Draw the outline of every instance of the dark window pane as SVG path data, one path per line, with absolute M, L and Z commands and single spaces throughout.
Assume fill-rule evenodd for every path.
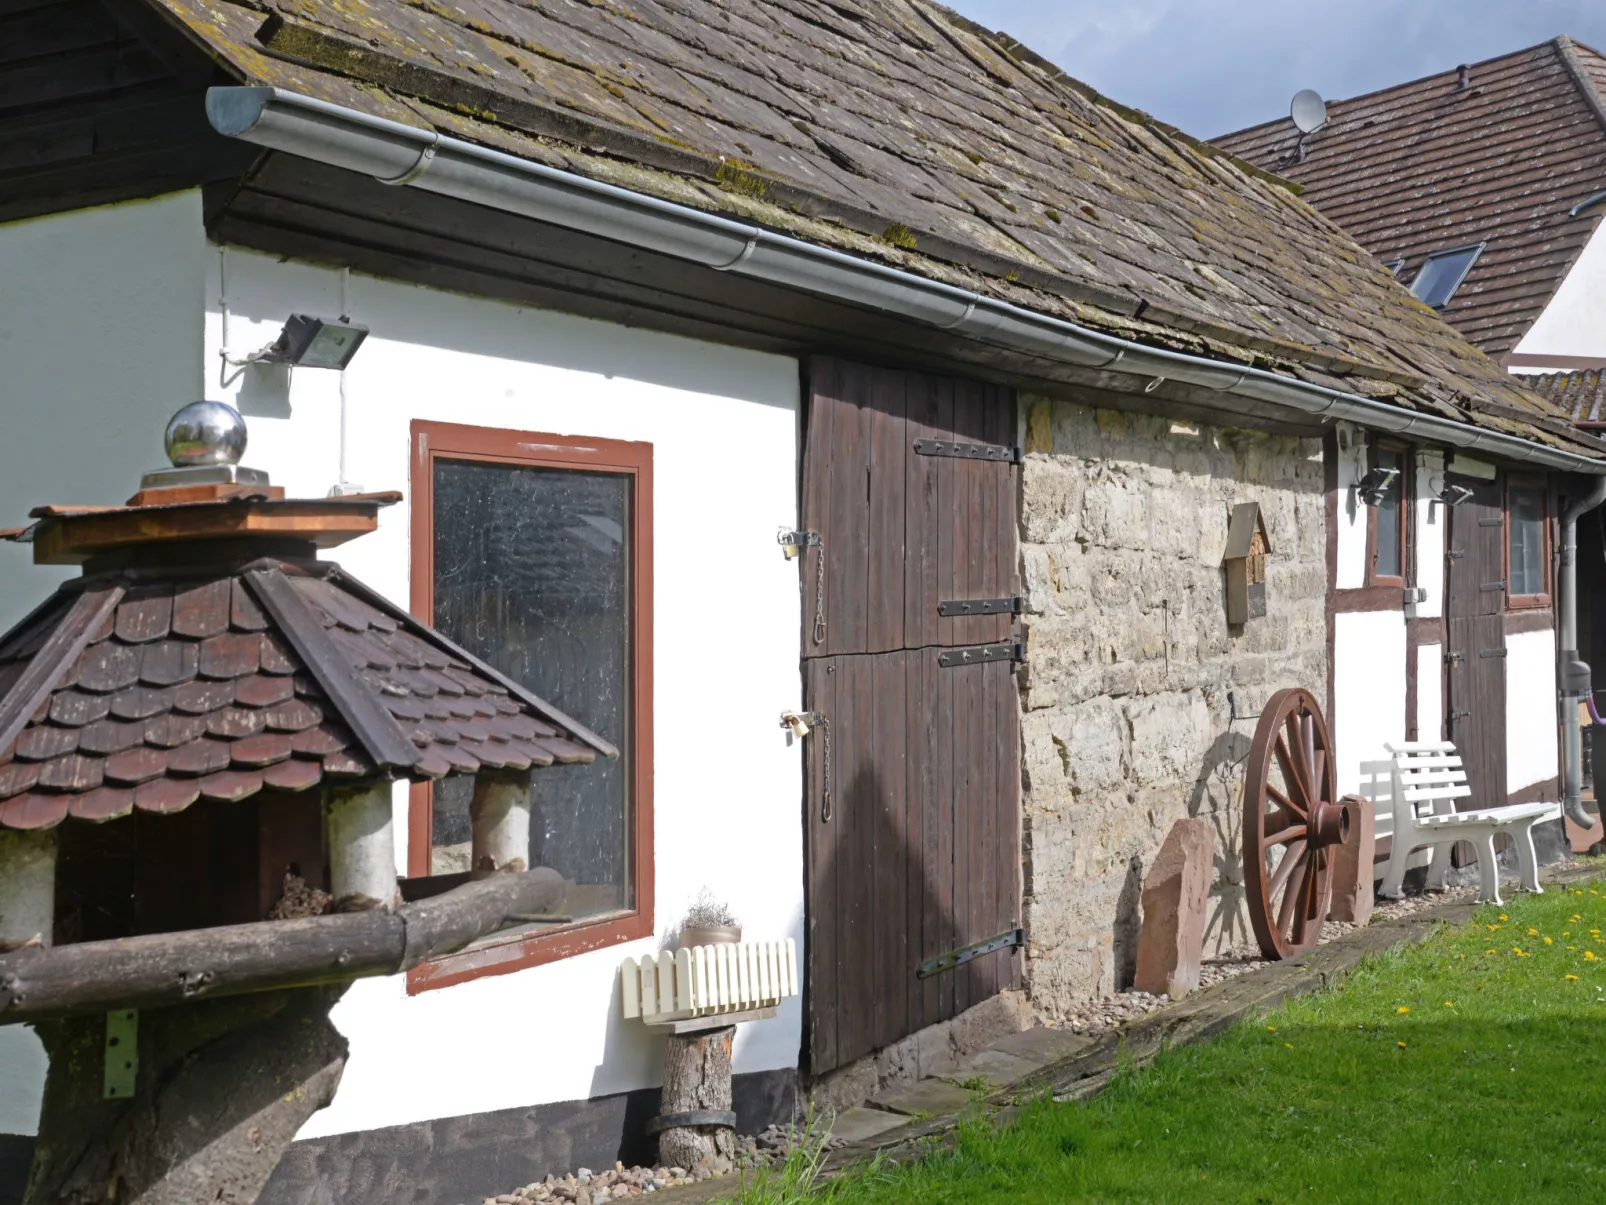
M 631 479 L 624 475 L 437 459 L 434 469 L 434 624 L 448 636 L 620 748 L 620 758 L 532 770 L 532 865 L 553 867 L 570 883 L 567 899 L 554 913 L 579 919 L 632 908 L 630 628 Z M 468 870 L 470 779 L 464 778 L 435 786 L 432 873 Z
M 1481 249 L 1473 247 L 1436 255 L 1428 259 L 1412 283 L 1411 290 L 1421 301 L 1430 306 L 1440 308 L 1447 304 L 1461 283 Z
M 1401 544 L 1401 512 L 1403 496 L 1403 458 L 1396 452 L 1380 451 L 1373 456 L 1374 467 L 1399 470 L 1375 510 L 1375 550 L 1374 575 L 1381 577 L 1403 577 L 1403 550 Z
M 1510 577 L 1509 590 L 1512 595 L 1536 595 L 1545 593 L 1544 536 L 1544 501 L 1542 491 L 1531 487 L 1512 487 L 1508 495 L 1508 520 Z

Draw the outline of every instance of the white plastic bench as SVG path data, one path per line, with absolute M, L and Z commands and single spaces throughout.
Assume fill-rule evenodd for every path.
M 1383 871 L 1379 895 L 1398 899 L 1406 870 L 1423 862 L 1418 850 L 1430 851 L 1427 889 L 1442 891 L 1454 842 L 1464 839 L 1477 845 L 1481 902 L 1500 903 L 1499 876 L 1493 840 L 1496 833 L 1509 833 L 1515 846 L 1523 887 L 1532 892 L 1542 892 L 1531 830 L 1535 824 L 1557 818 L 1562 813 L 1558 802 L 1517 804 L 1457 812 L 1454 802 L 1471 794 L 1460 756 L 1450 742 L 1411 742 L 1385 746 L 1391 759 L 1361 763 L 1362 792 L 1376 807 L 1376 835 L 1392 837 L 1390 854 Z

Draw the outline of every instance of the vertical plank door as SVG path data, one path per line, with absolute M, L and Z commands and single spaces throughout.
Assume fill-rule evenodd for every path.
M 942 664 L 944 653 L 1009 642 L 1015 617 L 1006 611 L 944 617 L 940 602 L 1011 598 L 1017 589 L 1016 468 L 1013 461 L 923 453 L 915 444 L 1010 446 L 1015 428 L 1013 392 L 981 383 L 820 358 L 810 362 L 803 482 L 803 524 L 823 537 L 802 559 L 804 596 L 803 669 L 806 705 L 828 717 L 806 748 L 807 918 L 806 994 L 808 1062 L 815 1074 L 843 1065 L 1020 984 L 1022 955 L 1010 947 L 924 979 L 915 974 L 923 962 L 1015 929 L 1020 917 L 1019 708 L 1013 663 L 1006 659 Z
M 1506 596 L 1503 551 L 1505 532 L 1502 492 L 1497 482 L 1457 479 L 1473 491 L 1471 499 L 1450 509 L 1446 594 L 1447 733 L 1462 756 L 1472 792 L 1460 805 L 1462 810 L 1501 805 L 1507 801 L 1505 651 L 1502 613 Z

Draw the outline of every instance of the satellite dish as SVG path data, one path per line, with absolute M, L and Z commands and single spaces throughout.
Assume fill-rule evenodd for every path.
M 1327 112 L 1325 103 L 1315 90 L 1306 89 L 1298 92 L 1293 98 L 1291 106 L 1291 119 L 1302 135 L 1309 135 L 1321 129 L 1327 122 Z

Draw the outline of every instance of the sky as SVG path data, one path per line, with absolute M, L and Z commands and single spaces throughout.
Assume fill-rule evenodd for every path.
M 1328 100 L 1347 98 L 1533 45 L 1562 33 L 1606 51 L 1606 0 L 1272 0 L 945 0 L 950 6 L 988 29 L 1002 30 L 1114 100 L 1142 109 L 1196 136 L 1210 137 L 1287 115 L 1293 93 L 1311 87 Z

